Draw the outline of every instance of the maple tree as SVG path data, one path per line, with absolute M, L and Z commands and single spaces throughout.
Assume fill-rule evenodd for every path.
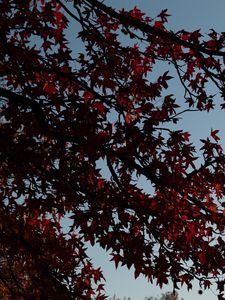
M 219 101 L 209 92 L 212 83 L 221 96 L 221 101 L 225 99 L 225 34 L 212 30 L 204 38 L 199 31 L 189 32 L 183 30 L 173 32 L 166 28 L 168 15 L 165 9 L 154 20 L 147 16 L 136 7 L 129 11 L 114 9 L 97 0 L 71 1 L 3 0 L 0 7 L 0 68 L 1 84 L 0 88 L 1 130 L 0 171 L 1 195 L 0 218 L 1 243 L 0 294 L 5 299 L 105 299 L 103 274 L 99 268 L 94 268 L 86 252 L 86 242 L 97 243 L 103 248 L 112 252 L 112 259 L 115 263 L 135 267 L 135 277 L 142 273 L 151 283 L 154 278 L 161 287 L 171 279 L 175 289 L 184 284 L 190 289 L 194 279 L 198 279 L 201 287 L 207 289 L 216 281 L 219 299 L 223 299 L 224 288 L 225 252 L 224 229 L 225 224 L 224 207 L 225 156 L 220 144 L 219 131 L 213 128 L 210 137 L 201 140 L 202 148 L 199 152 L 191 142 L 191 133 L 183 131 L 178 120 L 190 111 L 211 111 Z M 178 101 L 171 91 L 171 68 L 173 68 L 184 91 L 183 101 Z M 149 191 L 140 187 L 136 181 L 141 175 L 149 186 Z M 66 233 L 61 222 L 66 218 L 73 223 Z M 167 66 L 168 70 L 157 76 L 162 62 Z M 221 102 L 222 110 L 225 104 Z
M 157 297 L 152 297 L 154 296 L 148 297 L 146 297 L 142 300 L 180 300 L 178 299 L 183 300 L 185 299 L 182 299 L 184 298 L 180 299 L 178 296 L 177 292 L 172 293 L 170 292 L 165 292 L 167 293 L 163 293 L 160 297 L 161 298 Z M 113 297 L 108 300 L 132 300 L 131 299 L 130 297 L 126 298 L 128 297 L 123 297 L 123 299 L 122 298 L 118 298 L 114 295 Z
M 117 298 L 115 294 L 114 295 L 111 299 L 110 297 L 109 300 L 132 300 L 131 299 L 129 296 L 128 299 L 125 295 L 123 298 L 124 299 L 120 298 Z
M 184 300 L 182 297 L 182 299 L 178 297 L 178 296 L 177 292 L 174 293 L 168 292 L 165 293 L 160 296 L 160 298 L 156 297 L 147 297 L 143 300 L 180 300 L 178 299 Z

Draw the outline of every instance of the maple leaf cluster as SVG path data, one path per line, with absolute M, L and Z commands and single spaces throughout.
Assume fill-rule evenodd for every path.
M 210 31 L 207 37 L 202 37 L 200 31 L 188 32 L 184 30 L 174 33 L 165 28 L 169 15 L 165 9 L 153 20 L 136 7 L 129 11 L 118 11 L 97 0 L 71 1 L 4 0 L 0 8 L 0 75 L 1 79 L 0 94 L 0 145 L 0 216 L 1 245 L 0 276 L 0 292 L 4 299 L 105 299 L 102 269 L 93 267 L 86 251 L 86 243 L 97 244 L 111 253 L 116 266 L 120 264 L 135 268 L 135 278 L 142 274 L 151 282 L 155 279 L 160 287 L 171 279 L 176 290 L 184 283 L 190 290 L 193 280 L 197 278 L 201 287 L 207 289 L 215 281 L 219 292 L 218 299 L 223 299 L 224 285 L 223 275 L 225 268 L 225 242 L 223 238 L 225 227 L 224 199 L 225 191 L 225 157 L 220 142 L 220 132 L 213 128 L 210 136 L 201 140 L 202 146 L 199 153 L 191 142 L 191 133 L 182 130 L 179 120 L 187 112 L 211 111 L 215 106 L 214 95 L 208 94 L 212 83 L 225 101 L 225 70 L 224 65 L 225 49 L 225 35 Z M 176 76 L 184 90 L 183 101 L 178 100 L 171 90 L 173 79 L 170 73 L 171 68 L 175 69 Z M 72 224 L 66 233 L 62 225 L 64 219 L 69 219 Z M 145 189 L 138 184 L 138 178 L 145 178 Z M 168 68 L 159 74 L 161 64 Z

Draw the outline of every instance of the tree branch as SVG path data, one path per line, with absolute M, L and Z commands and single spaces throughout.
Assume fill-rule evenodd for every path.
M 152 34 L 159 37 L 168 39 L 178 44 L 191 49 L 196 52 L 201 52 L 208 55 L 212 55 L 224 57 L 225 53 L 224 51 L 214 50 L 210 50 L 205 48 L 200 45 L 183 40 L 176 35 L 176 34 L 171 31 L 165 31 L 161 29 L 157 28 L 154 27 L 137 19 L 133 18 L 130 16 L 119 13 L 115 10 L 101 2 L 97 0 L 84 0 L 87 2 L 94 8 L 96 9 L 96 8 L 100 10 L 114 18 L 120 21 L 120 23 L 126 26 L 129 25 L 133 26 L 141 31 L 146 34 Z

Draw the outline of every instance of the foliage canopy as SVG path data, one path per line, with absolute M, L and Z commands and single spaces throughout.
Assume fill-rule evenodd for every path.
M 214 96 L 208 92 L 212 83 L 221 96 L 221 101 L 225 100 L 225 34 L 212 30 L 204 38 L 199 30 L 192 32 L 185 31 L 171 32 L 167 27 L 168 12 L 164 9 L 155 20 L 147 16 L 136 7 L 129 11 L 118 11 L 97 0 L 72 1 L 48 0 L 2 0 L 0 8 L 0 93 L 1 125 L 0 140 L 0 198 L 0 240 L 0 292 L 4 299 L 105 299 L 101 270 L 93 267 L 86 253 L 85 242 L 96 243 L 112 252 L 112 259 L 117 267 L 118 263 L 135 268 L 135 277 L 143 273 L 151 283 L 154 278 L 161 287 L 171 278 L 175 289 L 184 284 L 191 289 L 193 279 L 197 278 L 202 288 L 210 288 L 212 281 L 217 281 L 218 299 L 223 299 L 224 285 L 225 253 L 224 229 L 225 159 L 217 129 L 213 129 L 209 137 L 201 140 L 202 146 L 200 153 L 190 141 L 190 133 L 183 131 L 178 120 L 189 112 L 211 111 L 215 104 Z M 171 91 L 173 81 L 170 71 L 172 67 L 184 91 L 183 100 L 179 102 Z M 63 232 L 61 219 L 66 217 L 73 221 L 68 233 Z M 150 188 L 142 189 L 136 181 L 143 177 Z M 158 75 L 163 63 L 168 70 Z

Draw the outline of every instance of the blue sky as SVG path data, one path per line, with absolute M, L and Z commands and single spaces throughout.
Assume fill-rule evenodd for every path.
M 219 0 L 214 1 L 208 0 L 188 0 L 190 1 L 177 0 L 105 0 L 106 4 L 118 9 L 124 8 L 129 10 L 136 6 L 151 17 L 155 17 L 163 9 L 167 8 L 171 16 L 169 19 L 168 28 L 177 31 L 182 29 L 191 30 L 201 29 L 204 35 L 212 28 L 219 32 L 225 30 L 225 20 L 224 16 L 225 8 L 225 0 Z M 130 296 L 132 300 L 143 300 L 145 296 L 156 296 L 167 291 L 171 291 L 171 286 L 165 287 L 161 290 L 154 284 L 150 284 L 143 278 L 139 278 L 135 280 L 132 270 L 128 271 L 125 267 L 119 267 L 116 271 L 113 263 L 109 261 L 110 257 L 101 249 L 97 247 L 93 248 L 89 247 L 88 254 L 93 258 L 93 263 L 97 266 L 101 266 L 106 280 L 106 293 L 112 297 L 114 293 L 119 297 Z M 204 138 L 210 134 L 211 128 L 222 130 L 220 135 L 224 146 L 225 144 L 224 116 L 225 112 L 220 110 L 208 113 L 192 114 L 186 115 L 181 124 L 183 129 L 189 131 L 192 135 L 192 141 L 200 147 L 199 138 Z M 212 292 L 216 292 L 215 288 L 200 295 L 198 293 L 199 288 L 197 282 L 192 291 L 188 293 L 185 287 L 180 290 L 179 293 L 185 300 L 199 299 L 210 300 L 218 299 Z M 182 93 L 179 87 L 174 82 L 174 94 L 182 99 Z

